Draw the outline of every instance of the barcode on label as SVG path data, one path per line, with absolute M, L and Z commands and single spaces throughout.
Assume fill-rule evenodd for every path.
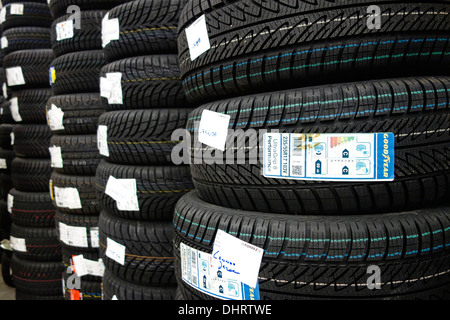
M 303 176 L 303 167 L 301 166 L 292 166 L 292 172 L 291 172 L 293 176 Z

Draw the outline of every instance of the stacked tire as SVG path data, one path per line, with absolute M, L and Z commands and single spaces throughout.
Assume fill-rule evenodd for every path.
M 12 188 L 8 193 L 7 206 L 12 222 L 10 236 L 13 253 L 11 261 L 12 278 L 16 289 L 16 300 L 29 300 L 34 299 L 57 300 L 61 299 L 61 282 L 63 269 L 61 263 L 61 248 L 57 238 L 54 223 L 55 210 L 49 195 L 50 157 L 48 150 L 51 134 L 46 124 L 45 104 L 51 94 L 48 81 L 48 71 L 53 55 L 50 44 L 50 36 L 51 14 L 45 1 L 25 2 L 7 1 L 2 9 L 2 49 L 5 54 L 3 64 L 6 84 L 3 88 L 4 94 L 8 96 L 9 114 L 16 124 L 11 129 L 11 125 L 3 125 L 4 141 L 8 140 L 7 131 L 11 131 L 10 138 L 13 145 L 14 156 L 10 163 Z
M 52 171 L 50 180 L 51 196 L 54 204 L 57 209 L 55 219 L 57 234 L 62 247 L 62 262 L 66 269 L 63 279 L 63 291 L 66 300 L 101 300 L 101 286 L 104 267 L 98 252 L 98 225 L 99 209 L 95 191 L 95 174 L 100 158 L 97 148 L 96 132 L 98 119 L 104 110 L 100 100 L 99 76 L 101 67 L 106 63 L 102 49 L 101 32 L 101 23 L 105 14 L 117 1 L 67 1 L 51 0 L 48 6 L 54 18 L 51 29 L 51 42 L 55 58 L 52 62 L 49 74 L 53 93 L 47 102 L 47 123 L 52 132 L 50 151 L 52 158 Z
M 180 17 L 178 43 L 181 75 L 188 100 L 199 107 L 191 113 L 187 127 L 192 139 L 190 146 L 191 172 L 196 190 L 182 197 L 177 205 L 174 217 L 174 235 L 175 264 L 179 286 L 184 299 L 215 299 L 206 289 L 210 279 L 193 286 L 186 266 L 191 266 L 186 249 L 211 254 L 218 229 L 264 250 L 259 269 L 258 282 L 260 299 L 448 299 L 450 292 L 450 207 L 449 90 L 449 5 L 432 1 L 411 4 L 375 1 L 306 2 L 293 0 L 266 3 L 244 0 L 205 2 L 198 0 L 189 0 Z M 268 132 L 291 133 L 311 135 L 393 133 L 395 142 L 394 181 L 333 181 L 275 178 L 263 175 L 265 151 L 263 134 Z M 205 110 L 229 117 L 228 129 L 240 130 L 244 137 L 228 133 L 224 152 L 199 141 L 199 123 L 203 118 Z M 373 17 L 371 4 L 379 8 L 380 28 L 370 28 L 368 23 Z M 372 265 L 378 268 L 380 277 L 374 288 L 368 285 Z M 230 150 L 242 155 L 241 161 L 227 162 Z M 194 53 L 205 40 L 210 44 L 199 54 Z M 198 39 L 189 40 L 192 30 L 197 30 Z M 208 36 L 202 36 L 202 24 Z M 254 144 L 248 143 L 251 132 Z
M 182 90 L 178 66 L 176 41 L 178 18 L 185 0 L 137 0 L 118 6 L 108 12 L 103 22 L 104 53 L 109 62 L 101 70 L 102 100 L 105 106 L 105 112 L 99 119 L 98 136 L 99 152 L 104 157 L 97 170 L 96 179 L 97 194 L 102 210 L 99 221 L 100 253 L 105 265 L 105 274 L 103 280 L 103 300 L 174 300 L 177 283 L 174 275 L 173 235 L 171 221 L 175 204 L 182 195 L 193 189 L 188 165 L 176 166 L 171 160 L 171 153 L 178 140 L 172 139 L 172 134 L 178 129 L 182 130 L 186 126 L 189 109 Z

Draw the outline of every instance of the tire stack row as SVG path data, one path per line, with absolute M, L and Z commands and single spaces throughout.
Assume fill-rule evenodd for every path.
M 46 124 L 45 104 L 51 94 L 48 81 L 48 69 L 53 58 L 50 42 L 50 27 L 52 20 L 46 1 L 26 2 L 6 1 L 2 10 L 2 49 L 5 55 L 3 62 L 6 84 L 2 91 L 8 95 L 11 116 L 16 124 L 12 127 L 11 140 L 13 144 L 14 157 L 11 162 L 11 174 L 12 188 L 8 193 L 7 206 L 12 221 L 10 238 L 13 251 L 11 263 L 12 277 L 16 290 L 16 300 L 28 299 L 55 300 L 61 299 L 61 282 L 63 269 L 60 263 L 61 257 L 61 248 L 57 238 L 54 223 L 55 210 L 49 195 L 49 180 L 51 171 L 48 147 L 50 142 L 51 133 Z
M 367 1 L 311 2 L 296 0 L 263 2 L 244 0 L 206 2 L 199 0 L 189 0 L 180 18 L 178 43 L 181 75 L 187 99 L 199 107 L 191 113 L 187 128 L 193 138 L 191 148 L 191 173 L 196 190 L 180 198 L 174 215 L 175 261 L 178 282 L 185 299 L 215 299 L 205 291 L 215 285 L 207 276 L 194 289 L 185 267 L 191 265 L 181 247 L 211 255 L 216 233 L 221 230 L 264 250 L 258 276 L 260 299 L 325 299 L 344 298 L 423 299 L 448 298 L 450 293 L 450 196 L 449 65 L 449 5 L 436 1 L 406 4 L 399 1 Z M 279 179 L 263 176 L 263 161 L 251 162 L 251 155 L 264 155 L 263 130 L 315 135 L 326 133 L 393 133 L 395 143 L 394 180 L 386 182 L 334 181 Z M 229 116 L 229 128 L 257 134 L 256 145 L 237 144 L 239 138 L 228 136 L 224 152 L 199 142 L 197 130 L 206 110 Z M 226 163 L 226 153 L 235 146 L 243 152 L 245 163 Z M 380 28 L 370 28 L 368 22 L 374 17 L 369 5 L 379 5 Z M 200 56 L 191 59 L 190 52 L 207 40 L 210 44 Z M 199 42 L 190 43 L 187 36 L 192 25 L 199 28 Z M 367 285 L 373 265 L 381 271 L 374 287 Z M 200 154 L 219 161 L 209 164 L 195 158 Z M 201 19 L 204 14 L 208 37 L 201 36 Z
M 182 91 L 178 65 L 176 40 L 178 19 L 185 0 L 138 0 L 118 6 L 109 11 L 103 22 L 104 51 L 108 64 L 103 67 L 101 73 L 102 100 L 105 106 L 105 113 L 100 117 L 98 133 L 99 150 L 104 158 L 97 169 L 96 180 L 97 193 L 102 208 L 99 223 L 101 257 L 105 263 L 105 274 L 103 280 L 103 300 L 174 300 L 177 283 L 174 275 L 173 236 L 171 221 L 175 204 L 179 198 L 193 188 L 188 165 L 176 166 L 171 162 L 171 151 L 179 141 L 172 139 L 172 133 L 186 126 L 189 109 Z
M 49 73 L 53 94 L 47 101 L 47 117 L 48 125 L 53 133 L 50 143 L 53 169 L 50 180 L 51 196 L 56 209 L 55 222 L 57 234 L 62 247 L 62 262 L 66 269 L 63 280 L 64 296 L 66 300 L 101 300 L 101 285 L 104 267 L 98 253 L 98 218 L 100 213 L 95 191 L 95 174 L 100 158 L 97 148 L 96 132 L 98 119 L 104 110 L 100 98 L 99 76 L 101 68 L 106 62 L 102 49 L 101 32 L 101 22 L 107 10 L 123 1 L 72 1 L 50 0 L 49 7 L 54 19 L 51 28 L 51 42 L 55 58 L 52 62 Z

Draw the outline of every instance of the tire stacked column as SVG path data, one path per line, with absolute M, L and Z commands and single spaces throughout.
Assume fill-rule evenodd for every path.
M 257 277 L 260 299 L 417 299 L 448 298 L 450 280 L 449 137 L 449 70 L 448 5 L 432 1 L 406 5 L 400 2 L 364 1 L 315 2 L 295 1 L 256 3 L 250 0 L 220 1 L 209 4 L 199 0 L 189 0 L 180 18 L 178 43 L 181 74 L 187 98 L 198 107 L 190 114 L 187 129 L 191 134 L 191 171 L 196 190 L 179 200 L 174 217 L 176 270 L 180 288 L 185 299 L 214 299 L 214 294 L 228 298 L 241 297 L 238 286 L 220 286 L 228 276 L 225 267 L 220 272 L 209 270 L 210 264 L 196 265 L 190 261 L 200 255 L 218 263 L 219 252 L 212 252 L 219 229 L 264 250 Z M 362 174 L 384 171 L 383 167 L 359 166 L 351 167 L 349 153 L 369 151 L 362 146 L 345 150 L 342 146 L 352 146 L 347 140 L 325 140 L 326 146 L 307 144 L 326 133 L 335 139 L 349 133 L 356 139 L 374 133 L 393 134 L 395 156 L 387 160 L 385 151 L 378 153 L 385 164 L 393 161 L 394 180 L 383 181 L 344 178 L 349 172 Z M 212 114 L 218 119 L 226 119 L 224 153 L 205 138 L 205 119 Z M 297 133 L 292 142 L 282 161 L 282 141 L 264 140 L 264 132 Z M 219 260 L 233 271 L 243 271 L 247 266 L 229 264 L 232 258 L 227 256 Z M 285 172 L 281 170 L 288 156 L 296 157 L 299 162 Z M 373 5 L 378 6 L 381 25 L 372 27 Z M 319 163 L 319 159 L 326 159 L 331 177 Z M 279 178 L 263 173 L 280 168 Z M 240 162 L 229 153 L 240 156 Z M 341 152 L 332 158 L 334 150 Z M 322 178 L 340 178 L 328 181 Z
M 111 9 L 103 22 L 104 51 L 109 63 L 101 69 L 102 97 L 106 111 L 100 118 L 98 133 L 99 151 L 104 157 L 97 170 L 97 190 L 102 210 L 99 221 L 100 237 L 100 251 L 106 267 L 103 283 L 103 296 L 105 300 L 147 300 L 174 299 L 177 283 L 174 276 L 171 217 L 176 201 L 193 187 L 188 165 L 176 166 L 171 160 L 171 150 L 178 142 L 171 138 L 173 131 L 185 127 L 189 110 L 182 91 L 177 58 L 176 38 L 178 18 L 185 1 L 138 0 Z
M 50 70 L 50 80 L 52 84 L 53 94 L 47 102 L 47 120 L 53 134 L 50 143 L 50 150 L 52 157 L 52 171 L 50 182 L 52 199 L 57 210 L 55 215 L 57 233 L 62 247 L 62 262 L 66 268 L 63 281 L 66 300 L 101 300 L 101 282 L 104 266 L 98 255 L 98 203 L 95 192 L 95 174 L 100 158 L 97 150 L 96 131 L 98 118 L 103 112 L 99 94 L 99 76 L 101 67 L 106 63 L 102 50 L 101 35 L 101 21 L 107 9 L 111 8 L 112 4 L 106 2 L 72 1 L 68 2 L 53 0 L 48 3 L 54 19 L 51 30 L 52 48 L 55 54 Z
M 17 124 L 13 127 L 11 137 L 15 156 L 11 163 L 12 188 L 8 195 L 8 210 L 11 215 L 11 241 L 14 252 L 11 262 L 12 275 L 17 299 L 61 299 L 61 282 L 63 269 L 60 263 L 61 249 L 54 226 L 54 218 L 55 210 L 50 198 L 48 181 L 51 171 L 48 148 L 51 134 L 45 122 L 45 104 L 51 93 L 48 81 L 48 69 L 53 58 L 53 53 L 50 46 L 50 34 L 51 16 L 46 2 L 21 2 L 9 1 L 4 7 L 1 14 L 3 31 L 2 48 L 5 54 L 4 67 L 6 86 L 2 91 L 8 94 L 10 111 L 12 117 Z

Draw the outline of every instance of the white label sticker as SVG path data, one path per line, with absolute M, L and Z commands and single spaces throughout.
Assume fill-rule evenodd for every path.
M 122 73 L 119 72 L 115 73 L 107 73 L 106 77 L 100 77 L 100 95 L 108 100 L 108 104 L 123 104 L 122 81 Z
M 90 275 L 102 277 L 104 273 L 105 268 L 102 258 L 97 261 L 86 259 L 85 259 L 83 255 L 80 255 L 72 257 L 72 262 L 74 266 L 76 274 L 80 277 L 87 275 Z
M 22 120 L 22 119 L 19 112 L 18 98 L 16 97 L 10 99 L 10 109 L 12 118 L 17 122 L 21 122 Z
M 7 166 L 6 159 L 4 159 L 0 158 L 0 169 L 7 169 Z
M 227 137 L 230 118 L 230 115 L 226 115 L 208 110 L 203 110 L 199 126 L 198 137 L 199 141 L 211 147 L 224 151 Z
M 125 254 L 126 250 L 125 246 L 122 245 L 109 238 L 107 238 L 107 243 L 106 256 L 114 260 L 122 265 L 126 264 L 125 263 Z
M 137 190 L 136 179 L 117 179 L 110 175 L 105 189 L 105 193 L 115 200 L 118 210 L 125 211 L 139 211 L 139 206 L 137 194 Z
M 61 108 L 57 107 L 56 105 L 52 104 L 49 110 L 47 110 L 47 122 L 51 130 L 63 130 L 64 128 L 63 123 L 64 113 Z
M 22 4 L 18 4 L 13 3 L 10 7 L 10 14 L 15 15 L 23 15 L 24 9 L 24 5 Z
M 208 33 L 206 21 L 206 17 L 207 16 L 203 15 L 194 22 L 191 26 L 186 29 L 186 36 L 189 48 L 190 53 L 191 61 L 193 61 L 205 52 L 209 50 L 211 47 L 209 38 Z
M 104 156 L 109 157 L 109 150 L 107 140 L 107 126 L 101 125 L 99 125 L 97 131 L 97 146 L 100 154 Z
M 356 134 L 299 134 L 277 133 L 267 133 L 264 137 L 264 167 L 263 176 L 271 178 L 306 180 L 342 181 L 370 181 L 377 180 L 392 181 L 394 177 L 394 135 L 390 133 Z
M 3 23 L 6 19 L 6 7 L 3 7 L 0 11 L 0 24 L 4 24 Z
M 87 231 L 87 227 L 79 227 L 69 226 L 59 221 L 59 228 L 60 240 L 67 245 L 78 247 L 87 248 L 88 246 Z
M 26 243 L 25 239 L 21 238 L 17 238 L 12 236 L 10 236 L 11 248 L 12 246 L 13 250 L 21 252 L 27 252 Z
M 11 87 L 12 86 L 24 85 L 25 83 L 23 72 L 21 67 L 20 66 L 16 66 L 16 67 L 7 68 L 5 69 L 7 81 L 7 85 Z
M 14 145 L 15 141 L 15 136 L 14 132 L 11 132 L 10 135 L 11 141 L 11 145 Z
M 99 228 L 97 227 L 93 227 L 91 228 L 90 229 L 91 247 L 94 248 L 99 248 Z
M 14 196 L 10 194 L 8 194 L 7 199 L 7 209 L 9 213 L 12 213 L 12 211 L 14 200 Z
M 212 255 L 180 243 L 181 271 L 182 280 L 199 291 L 217 298 L 227 300 L 259 300 L 259 286 L 256 281 L 256 287 L 251 287 L 239 280 L 239 275 L 233 272 L 227 272 L 225 265 Z
M 1 39 L 1 49 L 7 48 L 8 46 L 8 40 L 4 35 Z
M 82 207 L 81 201 L 78 190 L 75 188 L 60 188 L 55 186 L 54 189 L 54 196 L 56 204 L 56 206 L 62 208 L 77 209 L 81 209 Z
M 51 167 L 54 168 L 63 168 L 63 161 L 62 156 L 61 147 L 53 146 L 54 147 L 49 147 L 49 149 L 51 160 Z
M 118 299 L 116 295 L 115 295 L 110 299 L 113 300 L 117 300 L 118 302 Z
M 3 82 L 2 87 L 3 94 L 4 98 L 8 98 L 7 90 L 7 86 L 6 82 Z
M 120 36 L 120 30 L 119 19 L 117 18 L 109 19 L 109 13 L 107 13 L 103 19 L 102 22 L 102 46 L 104 47 L 114 40 L 119 40 Z
M 74 34 L 74 27 L 73 20 L 68 20 L 56 24 L 56 40 L 59 41 L 73 38 Z

